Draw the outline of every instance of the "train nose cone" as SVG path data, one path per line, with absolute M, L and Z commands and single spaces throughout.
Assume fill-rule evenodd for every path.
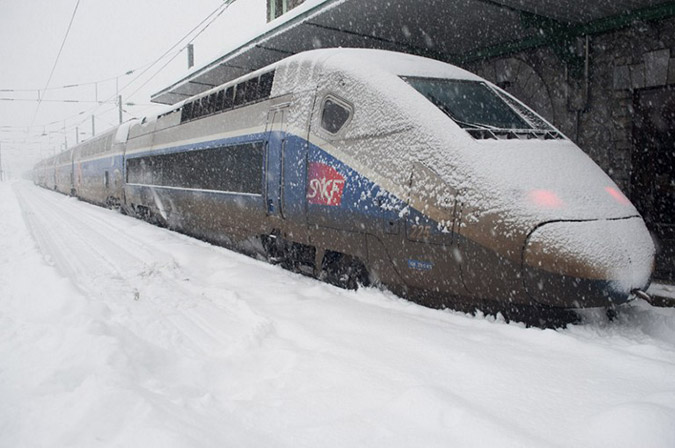
M 523 253 L 523 277 L 526 291 L 535 302 L 552 306 L 565 307 L 584 307 L 605 306 L 624 302 L 630 297 L 630 291 L 636 288 L 646 288 L 653 268 L 654 245 L 642 219 L 637 217 L 622 219 L 587 221 L 564 221 L 547 223 L 537 227 L 529 236 Z

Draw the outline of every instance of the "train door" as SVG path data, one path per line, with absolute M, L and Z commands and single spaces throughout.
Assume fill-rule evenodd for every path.
M 457 235 L 461 210 L 461 197 L 459 192 L 448 185 L 438 183 L 438 173 L 421 163 L 413 162 L 408 188 L 408 196 L 406 200 L 413 205 L 397 215 L 400 221 L 401 235 L 405 257 L 405 268 L 400 271 L 404 280 L 410 287 L 427 288 L 432 285 L 442 291 L 450 291 L 459 295 L 464 289 L 461 274 L 462 261 L 461 249 Z M 430 216 L 444 216 L 448 219 L 437 223 Z M 438 306 L 443 304 L 429 300 L 428 305 Z M 388 224 L 385 220 L 385 231 Z
M 287 138 L 286 133 L 286 125 L 287 113 L 288 107 L 284 107 L 272 108 L 268 114 L 266 130 L 267 136 L 267 145 L 265 160 L 265 194 L 266 212 L 268 216 L 284 218 L 284 191 L 283 187 L 284 183 L 284 155 Z

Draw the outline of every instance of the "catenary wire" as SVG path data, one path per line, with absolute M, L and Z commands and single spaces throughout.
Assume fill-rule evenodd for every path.
M 45 88 L 46 89 L 48 88 L 56 68 L 69 34 L 73 23 L 81 0 L 77 0 L 76 4 L 70 19 L 67 29 L 56 58 L 47 81 Z M 40 108 L 42 101 L 38 101 L 33 117 L 31 121 L 31 128 L 34 123 Z
M 188 40 L 188 43 L 192 42 L 208 28 L 235 0 L 228 0 L 220 5 L 204 18 L 199 24 L 194 27 L 153 62 L 145 66 L 146 68 L 139 73 L 130 81 L 119 89 L 120 94 L 126 90 L 126 89 L 139 79 L 152 68 L 178 47 L 196 31 L 206 23 L 206 26 L 198 32 L 195 36 Z M 139 87 L 128 96 L 131 98 L 135 94 L 151 80 L 155 77 L 172 61 L 182 52 L 183 47 L 164 64 L 164 65 Z M 68 118 L 71 119 L 84 114 L 89 115 L 96 111 L 100 106 L 97 105 L 88 110 L 83 111 Z M 102 101 L 103 104 L 109 104 L 117 99 L 115 94 Z M 55 124 L 63 122 L 65 120 L 58 120 L 50 124 Z M 85 118 L 81 123 L 87 120 Z
M 129 72 L 135 72 L 143 68 L 134 78 L 119 89 L 120 93 L 124 91 L 173 51 L 188 39 L 187 43 L 191 43 L 210 27 L 235 0 L 227 0 L 210 13 L 199 23 L 154 61 Z M 117 94 L 111 96 L 104 100 L 100 101 L 93 107 L 79 112 L 63 119 L 56 120 L 39 126 L 34 126 L 34 121 L 37 114 L 37 109 L 30 126 L 26 127 L 16 127 L 29 130 L 37 127 L 44 128 L 65 122 L 84 115 L 86 118 L 73 125 L 68 126 L 65 130 L 69 131 L 81 125 L 88 120 L 89 115 L 93 114 L 105 105 L 110 105 L 112 101 L 116 100 Z M 128 96 L 130 97 L 134 95 L 151 80 L 157 76 L 162 70 L 182 52 L 184 48 L 182 48 L 171 57 L 164 65 L 139 87 Z M 199 29 L 195 36 L 191 38 L 189 36 Z M 96 82 L 91 83 L 80 83 L 80 85 L 91 84 L 95 84 Z M 116 79 L 120 77 L 111 77 L 106 80 Z M 134 104 L 134 106 L 147 106 L 145 105 Z M 69 28 L 74 18 L 73 14 Z M 48 89 L 48 83 L 43 91 Z M 76 102 L 74 101 L 61 101 L 64 102 Z M 115 109 L 111 108 L 106 113 Z M 206 22 L 206 26 L 200 29 Z M 110 124 L 106 119 L 105 121 Z

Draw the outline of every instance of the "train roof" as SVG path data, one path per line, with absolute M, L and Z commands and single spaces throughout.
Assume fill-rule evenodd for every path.
M 362 73 L 364 69 L 369 70 L 377 69 L 379 71 L 401 76 L 464 79 L 469 80 L 482 80 L 478 76 L 470 72 L 450 64 L 427 58 L 404 53 L 373 49 L 337 48 L 306 51 L 282 60 L 274 65 L 278 67 L 300 63 L 305 65 L 309 64 L 317 71 L 323 70 L 351 72 L 356 73 Z
M 275 71 L 273 96 L 315 88 L 321 74 L 338 72 L 359 80 L 366 84 L 378 84 L 375 80 L 382 81 L 382 76 L 390 78 L 403 76 L 412 77 L 447 78 L 467 80 L 483 80 L 476 75 L 453 65 L 435 60 L 403 53 L 373 49 L 334 48 L 311 50 L 294 55 L 188 98 L 167 109 L 153 117 L 148 117 L 143 121 L 157 118 L 179 109 L 184 105 L 229 87 L 260 76 Z

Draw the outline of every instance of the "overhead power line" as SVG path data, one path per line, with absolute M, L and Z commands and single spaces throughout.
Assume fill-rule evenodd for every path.
M 40 102 L 63 103 L 90 103 L 103 104 L 103 101 L 86 100 L 66 99 L 38 99 L 12 98 L 0 97 L 0 101 L 26 102 Z
M 168 55 L 182 44 L 184 46 L 165 63 L 149 78 L 129 95 L 129 98 L 135 94 L 153 79 L 170 63 L 177 57 L 180 52 L 196 39 L 218 19 L 236 0 L 226 0 L 203 20 L 166 51 L 146 69 L 138 75 L 135 79 L 131 81 L 122 88 L 123 91 L 125 89 Z M 189 37 L 192 33 L 199 29 L 205 22 L 206 24 L 202 29 L 198 31 L 196 35 L 188 40 L 183 44 Z
M 64 100 L 45 100 L 40 92 L 90 85 L 115 79 L 119 79 L 121 76 L 135 74 L 134 78 L 118 89 L 120 94 L 140 79 L 154 67 L 170 55 L 170 59 L 166 62 L 127 97 L 131 98 L 154 78 L 183 51 L 185 47 L 196 39 L 212 25 L 236 0 L 225 0 L 199 23 L 182 37 L 153 62 L 127 72 L 123 75 L 93 82 L 72 84 L 64 86 L 51 88 L 49 86 L 77 12 L 80 2 L 78 0 L 73 11 L 68 27 L 46 85 L 41 91 L 37 89 L 2 89 L 2 91 L 26 92 L 24 91 L 38 92 L 39 98 L 31 100 L 0 98 L 0 101 L 37 101 L 38 103 L 30 126 L 16 128 L 29 129 L 43 129 L 55 125 L 60 125 L 79 117 L 84 117 L 79 123 L 64 127 L 63 131 L 71 130 L 88 120 L 91 115 L 98 115 L 98 111 L 103 107 L 109 106 L 117 100 L 118 93 L 100 101 L 92 101 L 68 99 Z M 83 103 L 97 103 L 92 107 L 66 118 L 53 121 L 39 126 L 34 124 L 42 102 Z M 140 104 L 124 103 L 125 106 L 141 106 Z M 175 50 L 176 54 L 171 55 Z M 152 104 L 147 106 L 156 106 Z
M 35 102 L 42 101 L 40 102 L 61 103 L 94 103 L 100 105 L 107 104 L 103 101 L 88 100 L 72 99 L 36 99 L 18 98 L 14 98 L 0 97 L 0 101 L 21 102 Z M 127 102 L 123 105 L 130 106 L 150 106 L 154 104 L 142 104 L 131 102 Z
M 77 12 L 81 0 L 77 0 L 75 7 L 72 14 L 63 40 L 52 68 L 46 84 L 44 90 L 48 88 L 56 68 L 69 34 Z M 42 101 L 40 100 L 37 105 L 33 117 L 31 121 L 31 127 L 34 123 L 40 108 Z
M 122 93 L 171 53 L 182 45 L 186 47 L 188 43 L 192 42 L 198 37 L 232 4 L 235 0 L 226 0 L 210 13 L 198 24 L 189 31 L 154 61 L 141 67 L 143 70 L 139 72 L 140 68 L 136 70 L 137 74 L 128 82 L 119 89 L 119 93 Z M 80 112 L 65 119 L 46 124 L 48 126 L 61 123 L 83 115 L 88 116 L 94 114 L 103 105 L 110 104 L 117 100 L 118 93 L 115 93 L 90 109 Z M 155 78 L 166 66 L 180 54 L 184 47 L 183 47 L 164 64 L 147 80 L 140 86 L 126 97 L 130 98 L 134 95 L 151 80 Z M 197 34 L 190 38 L 197 30 Z M 206 25 L 202 28 L 205 23 Z
M 145 65 L 129 70 L 122 74 L 98 80 L 93 81 L 81 82 L 62 86 L 50 87 L 44 89 L 34 88 L 30 89 L 22 88 L 1 88 L 0 92 L 40 92 L 60 90 L 103 84 L 103 83 L 115 80 L 125 76 L 131 75 L 137 71 L 143 69 L 150 64 L 145 64 Z

